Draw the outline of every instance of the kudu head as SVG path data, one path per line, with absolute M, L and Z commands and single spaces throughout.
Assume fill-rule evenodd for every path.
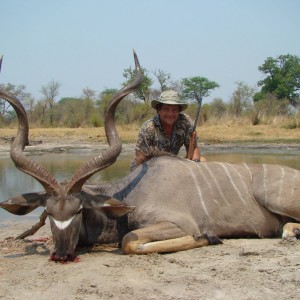
M 114 117 L 116 108 L 122 99 L 127 95 L 135 91 L 140 85 L 143 79 L 141 70 L 136 53 L 134 51 L 134 56 L 136 71 L 136 77 L 134 81 L 116 93 L 112 98 L 105 114 L 105 130 L 109 147 L 108 149 L 97 156 L 92 158 L 79 167 L 70 181 L 62 183 L 57 182 L 53 175 L 41 164 L 24 155 L 23 151 L 28 141 L 29 126 L 27 116 L 24 108 L 18 99 L 0 89 L 0 98 L 4 99 L 9 102 L 16 112 L 18 119 L 18 130 L 15 138 L 11 146 L 10 153 L 11 158 L 18 169 L 36 179 L 44 188 L 45 192 L 24 194 L 12 198 L 0 203 L 1 207 L 14 214 L 23 215 L 28 213 L 40 206 L 44 206 L 50 221 L 54 244 L 54 250 L 51 256 L 52 260 L 59 261 L 71 261 L 75 258 L 74 253 L 75 248 L 78 242 L 82 218 L 82 209 L 87 208 L 91 208 L 99 211 L 112 218 L 121 216 L 135 209 L 125 205 L 121 202 L 104 195 L 91 195 L 83 190 L 84 183 L 94 174 L 110 166 L 115 162 L 121 151 L 122 145 L 116 129 Z

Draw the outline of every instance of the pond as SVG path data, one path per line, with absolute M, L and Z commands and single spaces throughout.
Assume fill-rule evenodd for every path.
M 209 149 L 202 151 L 208 161 L 219 161 L 235 163 L 241 162 L 252 163 L 280 164 L 292 167 L 300 170 L 300 160 L 299 152 L 295 150 L 289 150 L 285 151 L 276 149 L 247 149 Z M 16 169 L 13 163 L 8 155 L 4 156 L 0 157 L 0 201 L 4 201 L 11 197 L 24 193 L 44 190 L 42 186 L 34 179 Z M 41 155 L 31 155 L 33 159 L 41 162 L 53 173 L 58 181 L 67 180 L 71 178 L 75 170 L 84 162 L 92 156 L 97 155 L 97 151 L 74 150 L 67 153 L 45 153 Z M 99 172 L 92 177 L 93 182 L 110 181 L 124 176 L 129 172 L 129 168 L 132 158 L 132 152 L 126 152 L 121 154 L 116 163 L 108 168 Z M 15 216 L 0 208 L 0 225 L 8 221 L 35 219 L 38 221 L 38 217 L 44 209 L 40 208 L 25 216 Z M 179 154 L 183 157 L 183 152 Z

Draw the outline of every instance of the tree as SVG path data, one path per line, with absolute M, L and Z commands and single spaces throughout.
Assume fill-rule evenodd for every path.
M 209 106 L 210 106 L 210 115 L 214 117 L 219 118 L 223 116 L 226 113 L 227 109 L 227 104 L 220 98 L 217 98 L 213 99 Z
M 135 97 L 145 102 L 149 102 L 151 87 L 153 83 L 153 80 L 148 76 L 148 72 L 145 68 L 141 68 L 141 69 L 143 76 L 143 80 L 141 85 L 138 90 L 134 92 Z M 133 82 L 136 76 L 135 72 L 135 68 L 134 70 L 130 65 L 130 67 L 124 70 L 123 72 L 123 76 L 127 80 L 123 83 L 123 87 Z
M 269 57 L 265 60 L 264 64 L 258 67 L 259 70 L 267 76 L 264 79 L 258 82 L 258 86 L 261 86 L 261 91 L 255 95 L 254 100 L 257 101 L 261 100 L 269 93 L 275 95 L 277 99 L 288 99 L 290 104 L 294 106 L 300 103 L 300 58 L 295 55 L 286 54 L 288 55 L 281 55 L 275 58 Z
M 0 84 L 0 88 L 6 92 L 14 96 L 19 99 L 20 102 L 24 105 L 25 109 L 29 109 L 30 111 L 33 109 L 34 99 L 30 93 L 26 92 L 26 88 L 25 85 L 21 85 L 17 86 L 9 83 L 5 84 Z M 3 100 L 0 99 L 0 114 L 1 118 L 8 114 L 10 115 L 10 105 L 7 101 Z
M 232 96 L 229 103 L 229 112 L 236 117 L 240 116 L 242 113 L 252 107 L 253 101 L 253 97 L 255 93 L 255 89 L 249 86 L 243 82 L 237 82 L 237 87 Z
M 111 89 L 107 88 L 101 92 L 99 98 L 100 96 L 100 100 L 98 101 L 97 102 L 99 109 L 99 111 L 101 119 L 103 119 L 109 103 L 112 98 L 112 97 L 117 91 L 117 89 Z
M 93 113 L 94 109 L 94 103 L 96 92 L 95 90 L 89 88 L 85 88 L 84 90 L 83 88 L 83 102 L 84 118 L 84 122 L 87 123 L 88 123 Z
M 255 125 L 260 124 L 264 117 L 268 117 L 282 115 L 287 115 L 290 113 L 289 100 L 285 98 L 280 100 L 273 94 L 269 93 L 265 95 L 263 99 L 254 103 L 251 120 L 253 125 Z
M 83 98 L 85 99 L 89 99 L 94 100 L 94 99 L 96 95 L 96 91 L 87 87 L 85 88 L 84 88 L 82 92 L 83 94 Z
M 209 96 L 210 92 L 211 91 L 219 87 L 219 86 L 220 85 L 213 81 L 209 81 L 207 78 L 198 76 L 199 77 L 194 77 L 186 78 L 182 79 L 183 88 L 182 93 L 181 92 L 183 98 L 188 101 L 193 101 L 195 100 L 199 102 L 204 97 L 205 97 Z
M 42 85 L 41 92 L 44 97 L 44 108 L 42 112 L 43 121 L 45 118 L 45 114 L 47 110 L 48 106 L 49 106 L 50 121 L 50 125 L 54 124 L 53 123 L 54 118 L 53 109 L 55 103 L 55 99 L 58 95 L 59 93 L 59 89 L 61 86 L 61 84 L 60 83 L 53 80 L 52 81 L 47 84 L 49 85 L 43 86 Z
M 154 75 L 157 79 L 160 85 L 161 92 L 165 91 L 165 90 L 169 89 L 169 83 L 171 76 L 170 74 L 160 69 L 158 69 L 153 72 Z
M 181 95 L 182 93 L 183 88 L 184 88 L 182 81 L 183 80 L 171 80 L 169 86 L 170 89 L 173 90 L 177 91 L 177 93 Z
M 84 100 L 79 98 L 63 98 L 55 105 L 56 125 L 61 126 L 65 126 L 69 127 L 74 128 L 81 126 L 86 122 L 84 107 Z

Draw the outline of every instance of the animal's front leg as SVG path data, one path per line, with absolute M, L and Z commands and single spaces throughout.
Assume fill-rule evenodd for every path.
M 287 223 L 283 228 L 283 230 L 282 239 L 289 240 L 296 240 L 300 238 L 300 224 L 298 223 Z
M 141 254 L 154 253 L 173 252 L 190 249 L 203 246 L 209 245 L 209 240 L 207 236 L 200 237 L 196 239 L 192 235 L 187 235 L 184 231 L 174 224 L 169 222 L 162 222 L 150 226 L 132 231 L 125 235 L 123 239 L 122 245 L 122 249 L 125 254 Z

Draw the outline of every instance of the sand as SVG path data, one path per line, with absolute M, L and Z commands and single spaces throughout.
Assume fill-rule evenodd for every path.
M 222 245 L 204 247 L 180 252 L 165 254 L 137 255 L 125 255 L 114 245 L 101 246 L 97 245 L 92 248 L 83 248 L 77 251 L 78 261 L 64 264 L 49 261 L 49 254 L 53 246 L 48 223 L 33 236 L 24 240 L 14 240 L 16 236 L 32 225 L 33 223 L 19 221 L 6 224 L 0 228 L 0 299 L 106 299 L 257 299 L 299 299 L 300 287 L 300 241 L 290 242 L 282 241 L 278 238 L 272 239 L 232 239 L 224 240 Z M 33 238 L 48 237 L 47 241 L 38 241 Z

